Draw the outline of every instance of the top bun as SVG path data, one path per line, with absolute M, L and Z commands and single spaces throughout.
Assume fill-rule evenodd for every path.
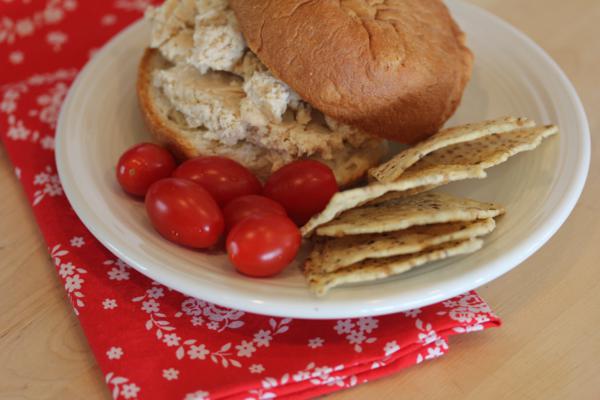
M 445 5 L 439 0 L 329 0 L 308 2 L 304 0 L 230 0 L 230 4 L 236 14 L 243 34 L 250 48 L 276 77 L 284 81 L 304 99 L 325 114 L 345 123 L 357 126 L 370 133 L 404 143 L 412 143 L 423 139 L 439 130 L 456 110 L 471 73 L 473 55 L 465 45 L 464 35 L 454 21 Z

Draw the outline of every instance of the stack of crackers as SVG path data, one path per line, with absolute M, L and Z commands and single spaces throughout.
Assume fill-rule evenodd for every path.
M 486 169 L 504 162 L 513 155 L 534 149 L 540 145 L 543 139 L 558 133 L 557 126 L 537 126 L 532 120 L 508 117 L 500 119 L 446 129 L 400 153 L 389 161 L 368 171 L 372 182 L 366 186 L 337 193 L 322 212 L 311 219 L 302 229 L 303 236 L 312 238 L 314 246 L 303 267 L 310 289 L 319 296 L 323 296 L 332 288 L 343 284 L 376 280 L 403 273 L 426 263 L 476 251 L 483 246 L 481 237 L 492 232 L 496 225 L 495 218 L 505 213 L 503 206 L 429 191 L 452 181 L 487 177 Z

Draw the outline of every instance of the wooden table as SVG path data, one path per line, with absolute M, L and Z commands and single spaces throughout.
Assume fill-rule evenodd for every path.
M 587 185 L 579 204 L 567 222 L 548 244 L 518 268 L 479 290 L 483 296 L 503 318 L 504 326 L 500 329 L 451 339 L 451 352 L 439 360 L 420 365 L 388 378 L 330 396 L 335 399 L 499 399 L 600 399 L 600 184 L 600 141 L 593 141 L 592 163 Z M 0 215 L 0 399 L 109 399 L 109 393 L 54 270 L 28 204 L 13 173 L 4 151 L 0 148 L 0 186 L 2 193 Z M 555 58 L 575 84 L 586 106 L 593 132 L 600 128 L 600 23 L 600 0 L 473 0 L 479 5 L 506 19 L 532 37 Z

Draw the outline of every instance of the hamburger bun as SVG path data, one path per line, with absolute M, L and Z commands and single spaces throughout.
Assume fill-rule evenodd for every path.
M 404 143 L 413 143 L 423 139 L 438 131 L 456 110 L 471 74 L 473 55 L 465 45 L 465 37 L 441 0 L 328 0 L 308 2 L 304 0 L 230 0 L 230 4 L 237 17 L 240 27 L 249 47 L 277 78 L 285 82 L 307 102 L 327 115 L 345 123 L 356 126 L 369 133 Z

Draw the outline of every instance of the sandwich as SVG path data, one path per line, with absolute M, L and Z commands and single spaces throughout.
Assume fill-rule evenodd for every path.
M 140 107 L 151 132 L 181 158 L 209 155 L 225 156 L 240 162 L 262 178 L 291 161 L 308 158 L 323 162 L 331 167 L 340 186 L 350 186 L 359 180 L 386 155 L 388 140 L 410 144 L 428 137 L 440 129 L 456 110 L 471 73 L 472 55 L 465 44 L 465 37 L 441 0 L 327 0 L 308 2 L 301 0 L 166 0 L 161 6 L 149 9 L 145 14 L 151 25 L 151 38 L 140 64 L 137 87 Z

